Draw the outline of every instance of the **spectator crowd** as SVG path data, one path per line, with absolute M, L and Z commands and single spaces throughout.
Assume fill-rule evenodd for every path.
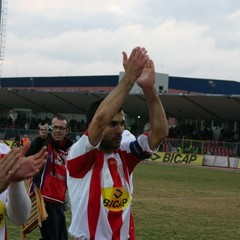
M 211 141 L 216 140 L 222 142 L 240 142 L 240 135 L 239 130 L 234 132 L 234 129 L 226 129 L 222 127 L 217 126 L 212 128 L 210 127 L 206 127 L 201 130 L 200 127 L 197 127 L 192 124 L 187 124 L 183 123 L 185 124 L 180 124 L 169 128 L 169 138 L 178 139 L 187 139 L 198 140 Z M 51 122 L 51 118 L 46 117 L 42 119 L 43 118 L 29 117 L 24 117 L 19 114 L 14 120 L 10 117 L 0 117 L 0 133 L 5 129 L 5 131 L 9 129 L 18 129 L 25 130 L 26 134 L 28 130 L 37 130 L 40 123 L 41 124 L 48 124 Z M 80 133 L 80 136 L 86 128 L 86 124 L 84 120 L 80 119 L 79 121 L 75 119 L 69 120 L 69 125 L 70 133 Z M 133 131 L 134 134 L 139 131 L 140 133 L 143 129 L 136 130 L 135 124 L 134 126 L 129 126 Z M 5 134 L 5 138 L 9 136 L 8 134 Z

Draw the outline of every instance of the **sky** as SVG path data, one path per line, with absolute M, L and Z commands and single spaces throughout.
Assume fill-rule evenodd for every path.
M 156 71 L 171 76 L 201 78 L 240 81 L 240 0 L 203 0 L 199 1 L 191 0 L 91 0 L 86 1 L 78 0 L 7 0 L 5 58 L 2 64 L 2 77 L 67 76 L 117 75 L 123 70 L 122 63 L 122 51 L 126 51 L 128 55 L 134 47 L 141 46 L 146 48 L 150 57 L 154 61 Z

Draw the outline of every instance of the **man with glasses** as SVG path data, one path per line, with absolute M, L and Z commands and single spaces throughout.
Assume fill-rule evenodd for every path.
M 31 191 L 36 186 L 40 188 L 40 191 L 44 199 L 46 209 L 48 216 L 46 220 L 42 222 L 42 227 L 40 227 L 41 234 L 42 236 L 41 240 L 64 240 L 68 239 L 67 232 L 65 216 L 64 211 L 64 207 L 65 195 L 67 190 L 66 179 L 66 158 L 69 149 L 72 143 L 67 137 L 68 129 L 68 124 L 67 119 L 63 116 L 58 114 L 53 117 L 51 122 L 51 126 L 48 128 L 51 130 L 46 139 L 38 137 L 33 141 L 30 149 L 26 155 L 31 155 L 39 151 L 42 146 L 47 146 L 48 152 L 48 156 L 47 161 L 44 168 L 42 172 L 33 178 L 33 183 L 31 187 Z

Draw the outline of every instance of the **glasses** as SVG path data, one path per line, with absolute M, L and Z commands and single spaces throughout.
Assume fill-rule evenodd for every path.
M 66 127 L 61 126 L 57 126 L 53 125 L 52 128 L 52 130 L 57 131 L 58 130 L 62 131 L 66 130 Z

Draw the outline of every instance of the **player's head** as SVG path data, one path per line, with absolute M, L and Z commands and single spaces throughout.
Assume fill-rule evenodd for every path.
M 87 128 L 89 124 L 92 120 L 99 106 L 104 99 L 105 98 L 100 98 L 102 99 L 99 99 L 91 103 L 87 111 L 86 120 Z
M 102 99 L 99 99 L 91 103 L 87 111 L 86 118 L 86 122 L 87 128 L 89 124 L 92 120 L 98 108 L 102 102 L 105 98 L 100 98 Z M 121 107 L 118 112 L 119 112 L 123 111 L 122 107 Z
M 125 122 L 126 122 L 124 113 L 122 108 L 120 108 L 113 118 L 104 130 L 103 135 L 103 137 L 101 142 L 100 147 L 102 150 L 110 152 L 120 147 L 120 145 L 122 137 L 122 133 L 124 129 Z M 90 124 L 94 116 L 94 115 L 98 108 L 101 103 L 104 99 L 99 99 L 91 104 L 88 110 L 87 115 L 87 126 Z

